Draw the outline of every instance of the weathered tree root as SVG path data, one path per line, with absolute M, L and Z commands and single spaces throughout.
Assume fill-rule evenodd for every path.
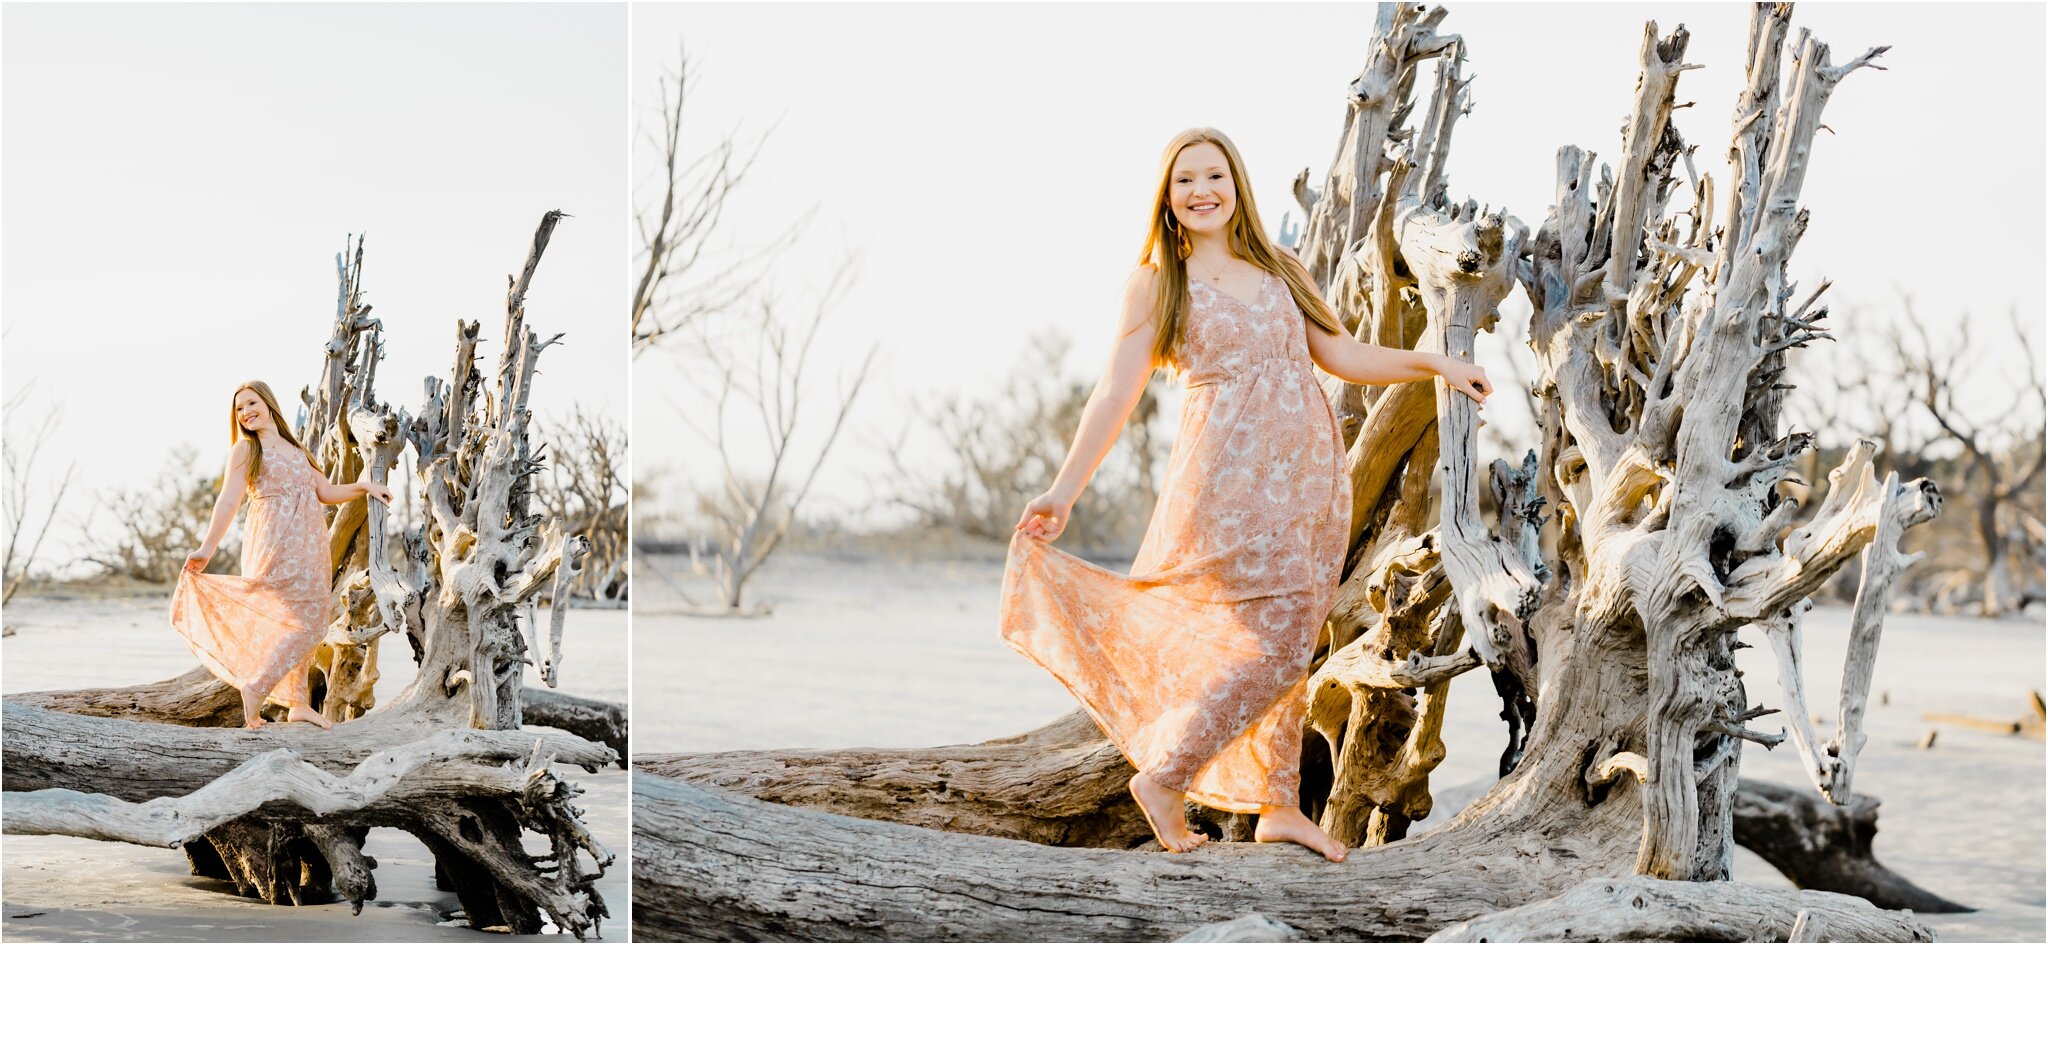
M 241 894 L 276 903 L 308 904 L 347 900 L 357 909 L 375 896 L 374 860 L 361 852 L 362 832 L 370 826 L 394 826 L 418 835 L 442 862 L 445 882 L 463 902 L 473 925 L 532 933 L 548 921 L 580 938 L 608 914 L 592 883 L 614 859 L 584 831 L 572 801 L 580 792 L 551 768 L 556 760 L 593 771 L 618 759 L 613 749 L 578 738 L 514 731 L 453 728 L 428 716 L 387 710 L 322 731 L 309 727 L 280 727 L 258 731 L 196 728 L 68 714 L 9 703 L 4 711 L 4 830 L 9 833 L 55 833 L 157 846 L 185 845 L 194 873 L 230 880 Z M 551 853 L 537 858 L 523 848 L 524 828 L 550 837 Z M 576 854 L 585 853 L 595 868 L 587 874 Z
M 1174 939 L 1205 926 L 1257 912 L 1287 924 L 1312 940 L 1419 940 L 1448 925 L 1552 895 L 1587 877 L 1619 873 L 1633 856 L 1627 846 L 1602 846 L 1573 838 L 1539 841 L 1506 822 L 1460 822 L 1416 839 L 1360 851 L 1334 865 L 1298 846 L 1215 843 L 1189 854 L 1052 847 L 805 811 L 636 771 L 633 775 L 635 940 L 1137 941 Z M 1626 809 L 1586 826 L 1627 831 Z
M 1975 910 L 1925 890 L 1877 861 L 1872 849 L 1880 800 L 1866 795 L 1854 795 L 1847 806 L 1835 806 L 1806 791 L 1745 778 L 1735 796 L 1734 838 L 1739 844 L 1766 860 L 1797 887 L 1860 897 L 1882 908 L 1930 913 L 1959 913 Z
M 368 828 L 250 818 L 230 821 L 183 845 L 192 874 L 231 882 L 239 895 L 275 905 L 310 906 L 345 900 L 358 915 L 365 903 L 376 898 L 375 859 L 362 852 Z
M 1427 942 L 1789 942 L 1933 942 L 1934 931 L 1909 915 L 1888 913 L 1859 898 L 1812 890 L 1790 892 L 1730 882 L 1685 882 L 1641 877 L 1591 880 L 1562 894 L 1536 903 L 1476 918 L 1433 934 Z

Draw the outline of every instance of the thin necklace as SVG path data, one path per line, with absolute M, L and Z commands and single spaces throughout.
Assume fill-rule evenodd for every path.
M 1220 272 L 1213 275 L 1205 277 L 1205 281 L 1209 282 L 1213 285 L 1217 285 L 1222 277 L 1222 273 Z M 1228 271 L 1230 267 L 1230 262 L 1225 262 L 1224 271 Z M 1236 261 L 1234 255 L 1230 261 Z

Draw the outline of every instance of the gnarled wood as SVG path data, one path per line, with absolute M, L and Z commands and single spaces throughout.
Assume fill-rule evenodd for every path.
M 1839 942 L 1933 942 L 1934 931 L 1909 915 L 1890 914 L 1858 898 L 1810 890 L 1790 893 L 1732 882 L 1676 882 L 1641 877 L 1588 881 L 1560 895 L 1538 903 L 1477 918 L 1430 936 L 1429 942 Z

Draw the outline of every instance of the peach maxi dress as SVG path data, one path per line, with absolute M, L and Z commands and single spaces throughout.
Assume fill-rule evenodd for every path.
M 330 593 L 325 512 L 317 499 L 314 467 L 298 449 L 286 445 L 265 450 L 258 478 L 248 494 L 249 506 L 238 576 L 206 575 L 187 570 L 180 575 L 171 606 L 171 625 L 185 637 L 194 654 L 214 675 L 248 695 L 288 706 L 309 706 L 307 665 L 324 632 Z
M 1001 599 L 1001 633 L 1009 645 L 1057 676 L 1132 764 L 1158 782 L 1212 808 L 1240 812 L 1297 804 L 1307 668 L 1320 629 L 1335 599 L 1352 500 L 1342 438 L 1308 351 L 1303 316 L 1280 278 L 1267 273 L 1255 302 L 1247 304 L 1192 278 L 1185 332 L 1178 354 L 1187 392 L 1164 486 L 1128 576 L 1115 573 L 1019 532 L 1011 540 Z

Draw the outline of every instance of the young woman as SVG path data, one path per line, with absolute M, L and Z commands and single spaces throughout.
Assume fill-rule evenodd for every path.
M 1119 340 L 1087 404 L 1068 456 L 1050 489 L 1026 505 L 1011 542 L 1001 601 L 1001 630 L 1006 642 L 1059 677 L 1138 771 L 1129 788 L 1163 847 L 1184 853 L 1209 840 L 1187 828 L 1182 800 L 1258 816 L 1256 840 L 1297 842 L 1339 862 L 1346 852 L 1300 811 L 1298 790 L 1307 669 L 1317 636 L 1336 596 L 1352 499 L 1342 436 L 1314 368 L 1362 385 L 1438 378 L 1479 403 L 1492 391 L 1482 368 L 1436 355 L 1365 345 L 1346 335 L 1299 260 L 1266 237 L 1233 143 L 1213 128 L 1180 133 L 1165 150 L 1151 225 L 1139 266 L 1125 287 Z M 1158 366 L 1167 366 L 1185 378 L 1186 397 L 1162 492 L 1128 577 L 1050 547 Z
M 201 547 L 188 557 L 173 597 L 170 620 L 209 671 L 242 692 L 245 727 L 262 728 L 261 708 L 267 698 L 288 708 L 286 719 L 331 728 L 331 723 L 310 705 L 307 664 L 326 628 L 330 594 L 329 561 L 324 504 L 340 504 L 366 495 L 390 504 L 389 488 L 373 482 L 331 484 L 285 425 L 275 397 L 265 382 L 249 381 L 235 389 L 231 410 L 232 445 L 208 533 Z M 251 507 L 242 544 L 239 576 L 210 576 L 202 573 L 231 524 L 246 492 Z

